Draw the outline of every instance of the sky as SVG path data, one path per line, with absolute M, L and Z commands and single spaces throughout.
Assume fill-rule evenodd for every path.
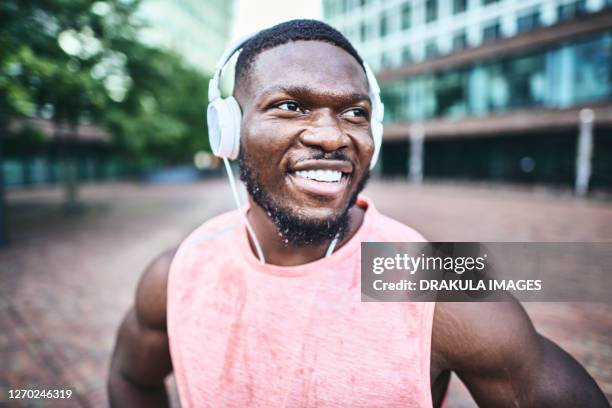
M 310 18 L 321 19 L 321 0 L 237 0 L 237 5 L 236 16 L 232 33 L 232 41 L 247 34 L 259 29 L 266 28 L 282 21 L 297 18 Z

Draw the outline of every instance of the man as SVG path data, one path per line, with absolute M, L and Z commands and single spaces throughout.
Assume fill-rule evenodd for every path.
M 249 193 L 248 216 L 267 262 L 260 264 L 237 211 L 221 215 L 197 229 L 174 251 L 163 253 L 147 268 L 139 285 L 134 306 L 120 328 L 108 383 L 112 406 L 168 406 L 164 378 L 174 369 L 182 406 L 324 407 L 442 406 L 452 371 L 466 384 L 478 404 L 487 407 L 600 407 L 608 404 L 593 380 L 571 356 L 537 333 L 519 303 L 360 303 L 359 246 L 362 241 L 423 241 L 417 232 L 378 213 L 371 202 L 358 195 L 365 185 L 374 148 L 370 126 L 372 107 L 362 60 L 347 40 L 337 31 L 322 22 L 300 20 L 284 23 L 258 34 L 245 45 L 237 62 L 235 96 L 243 113 L 240 158 L 241 177 Z M 328 257 L 324 256 L 333 238 L 338 237 L 337 249 Z

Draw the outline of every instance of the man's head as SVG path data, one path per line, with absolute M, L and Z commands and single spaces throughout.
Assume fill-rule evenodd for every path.
M 241 175 L 254 202 L 266 211 L 287 244 L 297 246 L 322 244 L 338 233 L 343 234 L 348 224 L 348 211 L 355 202 L 357 195 L 365 186 L 374 147 L 370 128 L 371 104 L 368 93 L 368 83 L 361 58 L 343 35 L 325 23 L 311 20 L 294 20 L 261 32 L 246 43 L 237 61 L 235 94 L 243 113 L 240 159 Z

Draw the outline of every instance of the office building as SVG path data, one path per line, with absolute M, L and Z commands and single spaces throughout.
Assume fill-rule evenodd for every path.
M 179 54 L 191 65 L 205 73 L 212 74 L 215 64 L 227 45 L 230 38 L 235 4 L 234 0 L 143 0 L 138 13 L 140 17 L 148 26 L 141 31 L 141 40 L 150 45 L 169 49 Z
M 612 189 L 612 0 L 324 0 L 323 5 L 324 18 L 347 36 L 378 74 L 386 109 L 384 143 L 382 151 L 382 175 L 399 176 L 481 179 L 567 185 L 575 184 L 579 172 L 577 162 L 586 165 L 590 186 Z M 591 135 L 579 141 L 581 123 L 583 131 Z M 425 145 L 418 145 L 422 137 Z

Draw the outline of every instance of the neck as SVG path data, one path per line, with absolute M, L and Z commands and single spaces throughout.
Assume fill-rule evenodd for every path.
M 282 266 L 295 266 L 305 264 L 319 259 L 325 256 L 327 250 L 332 240 L 331 239 L 316 245 L 308 245 L 296 247 L 286 245 L 283 239 L 278 233 L 276 226 L 263 209 L 260 207 L 249 197 L 249 202 L 250 208 L 247 216 L 254 230 L 256 236 L 264 254 L 267 263 Z M 347 232 L 344 237 L 336 246 L 336 250 L 346 243 L 357 231 L 362 224 L 365 211 L 355 205 L 349 211 L 349 226 Z M 252 252 L 256 255 L 254 244 L 249 236 L 250 245 Z

